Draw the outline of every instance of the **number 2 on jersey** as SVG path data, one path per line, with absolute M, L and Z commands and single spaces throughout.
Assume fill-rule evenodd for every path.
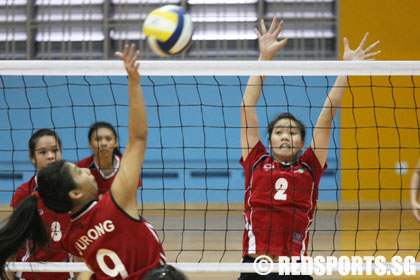
M 287 198 L 287 194 L 285 194 L 286 191 L 288 187 L 288 183 L 286 179 L 284 178 L 280 178 L 276 181 L 275 185 L 276 193 L 274 196 L 274 199 L 277 200 L 286 200 Z

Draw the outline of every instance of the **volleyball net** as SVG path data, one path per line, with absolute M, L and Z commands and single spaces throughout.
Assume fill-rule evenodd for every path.
M 188 271 L 247 271 L 247 267 L 233 265 L 240 262 L 242 251 L 244 187 L 244 172 L 238 161 L 241 157 L 240 138 L 240 103 L 250 75 L 266 75 L 267 77 L 257 109 L 262 141 L 268 146 L 266 127 L 279 113 L 290 112 L 303 122 L 307 129 L 306 148 L 310 145 L 311 135 L 324 102 L 338 75 L 348 76 L 348 84 L 342 107 L 334 120 L 327 162 L 328 168 L 320 182 L 319 199 L 310 233 L 309 256 L 412 256 L 417 260 L 420 246 L 419 226 L 412 216 L 409 204 L 410 176 L 420 155 L 420 118 L 419 105 L 420 63 L 409 61 L 346 62 L 328 61 L 257 62 L 249 61 L 140 61 L 141 82 L 147 107 L 149 129 L 148 144 L 142 172 L 143 187 L 138 190 L 140 212 L 158 231 L 170 263 L 179 264 L 180 269 Z M 10 213 L 8 206 L 16 189 L 34 175 L 34 168 L 28 157 L 27 143 L 32 133 L 41 128 L 54 129 L 62 139 L 63 159 L 75 162 L 90 155 L 87 133 L 91 124 L 97 121 L 106 121 L 114 125 L 118 133 L 120 147 L 123 152 L 127 138 L 128 99 L 126 74 L 120 61 L 0 61 L 0 191 L 1 217 L 5 219 Z M 83 271 L 87 268 L 81 264 L 30 264 L 14 263 L 13 270 L 43 271 L 63 269 L 67 271 Z

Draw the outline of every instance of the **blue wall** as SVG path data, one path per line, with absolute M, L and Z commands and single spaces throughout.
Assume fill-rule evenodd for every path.
M 148 147 L 143 170 L 143 188 L 140 197 L 145 202 L 243 202 L 244 175 L 238 161 L 240 157 L 240 115 L 239 106 L 248 77 L 141 77 L 148 111 L 149 131 Z M 63 158 L 74 162 L 91 154 L 87 142 L 87 132 L 90 124 L 98 120 L 111 122 L 117 127 L 122 148 L 127 140 L 128 95 L 125 77 L 32 77 L 2 76 L 0 83 L 0 203 L 9 203 L 14 190 L 29 179 L 34 173 L 34 168 L 28 159 L 27 142 L 34 130 L 41 128 L 55 128 L 63 140 Z M 329 89 L 336 77 L 267 77 L 258 112 L 261 127 L 266 127 L 269 121 L 279 113 L 289 111 L 302 120 L 307 127 L 306 146 L 310 145 L 312 130 Z M 335 200 L 339 198 L 339 155 L 339 129 L 333 129 L 328 160 L 329 168 L 321 181 L 320 200 Z M 267 132 L 261 129 L 261 136 L 266 144 Z M 339 115 L 334 122 L 339 125 Z

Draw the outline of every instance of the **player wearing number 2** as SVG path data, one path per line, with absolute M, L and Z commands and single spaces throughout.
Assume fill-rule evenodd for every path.
M 96 199 L 98 191 L 96 182 L 89 169 L 83 169 L 70 162 L 62 161 L 56 161 L 40 171 L 38 175 L 38 190 L 23 201 L 13 213 L 6 225 L 0 231 L 0 272 L 4 276 L 6 259 L 16 251 L 26 238 L 30 238 L 35 247 L 47 244 L 47 237 L 37 211 L 37 201 L 41 200 L 50 209 L 58 213 L 71 213 L 71 224 L 63 238 L 63 245 L 68 251 L 84 260 L 94 273 L 92 279 L 141 279 L 151 270 L 165 263 L 166 258 L 156 232 L 148 222 L 139 216 L 137 206 L 137 189 L 141 168 L 145 153 L 148 128 L 147 123 L 146 110 L 140 85 L 139 65 L 137 61 L 140 54 L 133 45 L 125 47 L 124 52 L 116 54 L 124 63 L 128 76 L 129 107 L 128 140 L 124 156 L 121 161 L 119 171 L 109 191 L 98 201 Z
M 49 243 L 48 248 L 34 252 L 30 252 L 30 244 L 28 239 L 17 253 L 15 257 L 8 261 L 27 262 L 39 261 L 46 262 L 67 262 L 72 261 L 73 256 L 63 249 L 61 245 L 61 240 L 64 233 L 70 222 L 70 214 L 59 214 L 46 208 L 42 201 L 38 201 L 38 207 L 39 213 L 46 227 L 49 238 Z M 38 172 L 49 164 L 57 160 L 61 160 L 62 153 L 61 150 L 61 139 L 54 131 L 47 129 L 41 129 L 32 134 L 29 140 L 29 157 Z M 74 273 L 49 273 L 17 272 L 13 275 L 11 272 L 8 276 L 17 279 L 37 280 L 38 279 L 45 280 L 49 279 L 53 280 L 68 279 L 75 277 Z M 29 181 L 21 185 L 16 191 L 13 196 L 10 206 L 14 209 L 27 197 L 31 195 L 37 188 L 37 175 L 35 174 Z
M 268 131 L 271 154 L 269 154 L 260 140 L 256 107 L 265 77 L 252 76 L 249 80 L 241 105 L 241 137 L 242 157 L 240 161 L 245 171 L 245 203 L 244 207 L 245 229 L 243 239 L 243 262 L 252 262 L 262 255 L 266 255 L 275 260 L 279 256 L 302 256 L 306 255 L 310 227 L 318 197 L 318 185 L 321 177 L 327 166 L 326 162 L 332 121 L 341 102 L 347 83 L 347 77 L 338 77 L 326 100 L 313 133 L 313 138 L 310 146 L 299 158 L 298 154 L 305 148 L 305 126 L 290 113 L 281 114 L 269 124 Z M 255 30 L 259 40 L 260 54 L 259 60 L 271 60 L 275 53 L 287 43 L 287 39 L 276 41 L 283 27 L 283 21 L 278 25 L 275 16 L 270 28 L 266 31 L 265 22 L 261 20 L 261 31 Z M 350 50 L 347 39 L 344 39 L 344 60 L 363 60 L 372 59 L 379 52 L 370 52 L 379 42 L 373 44 L 364 50 L 363 48 L 367 39 L 367 33 L 356 50 Z M 239 279 L 288 279 L 292 276 L 283 276 L 274 274 L 265 276 L 249 273 L 242 273 Z M 311 279 L 311 276 L 297 276 L 297 279 Z

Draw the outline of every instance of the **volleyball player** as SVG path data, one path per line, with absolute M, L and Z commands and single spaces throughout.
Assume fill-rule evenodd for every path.
M 118 137 L 115 129 L 109 122 L 96 122 L 89 128 L 88 137 L 89 147 L 93 150 L 93 154 L 90 156 L 77 162 L 76 165 L 81 168 L 89 168 L 97 183 L 98 187 L 98 194 L 99 198 L 107 191 L 109 190 L 114 180 L 119 169 L 122 155 L 118 148 Z M 141 179 L 139 179 L 138 186 L 141 187 Z
M 129 119 L 128 124 L 129 136 L 124 156 L 121 161 L 120 169 L 109 191 L 104 194 L 101 200 L 97 201 L 97 184 L 89 169 L 83 169 L 68 161 L 57 161 L 49 165 L 40 171 L 38 175 L 38 188 L 36 192 L 25 199 L 13 213 L 5 226 L 0 229 L 0 273 L 4 276 L 6 259 L 15 252 L 26 238 L 30 237 L 34 246 L 44 246 L 47 242 L 47 236 L 37 210 L 37 203 L 40 199 L 48 208 L 58 213 L 71 213 L 71 223 L 62 240 L 63 246 L 74 255 L 82 258 L 94 273 L 93 279 L 142 279 L 148 271 L 165 264 L 166 258 L 156 232 L 150 224 L 138 214 L 136 193 L 139 176 L 145 153 L 148 128 L 147 123 L 146 110 L 140 85 L 139 65 L 136 61 L 141 53 L 133 46 L 126 46 L 123 53 L 115 53 L 124 63 L 128 76 L 129 108 Z
M 10 259 L 9 261 L 26 262 L 69 262 L 73 260 L 73 256 L 63 249 L 60 242 L 64 233 L 70 222 L 70 214 L 58 214 L 46 208 L 42 201 L 38 201 L 38 208 L 39 214 L 45 225 L 49 239 L 49 243 L 47 248 L 38 250 L 34 252 L 29 251 L 31 246 L 28 239 L 17 253 L 15 258 Z M 29 157 L 38 172 L 49 164 L 62 159 L 61 139 L 54 131 L 47 129 L 41 129 L 32 134 L 29 140 Z M 10 272 L 9 277 L 17 279 L 29 279 L 27 280 L 46 279 L 56 280 L 65 279 L 70 279 L 75 277 L 74 273 L 64 273 L 18 272 L 14 273 Z M 14 209 L 27 197 L 31 195 L 37 188 L 37 173 L 30 180 L 20 186 L 16 191 L 13 196 L 10 206 Z
M 341 103 L 347 82 L 347 77 L 338 77 L 326 100 L 317 122 L 310 147 L 299 157 L 298 155 L 305 147 L 305 126 L 289 112 L 280 114 L 268 125 L 269 145 L 269 153 L 260 140 L 256 107 L 265 77 L 251 76 L 243 97 L 241 108 L 241 137 L 242 157 L 240 161 L 245 171 L 245 203 L 244 210 L 245 228 L 243 238 L 243 262 L 252 262 L 261 255 L 267 255 L 275 261 L 280 256 L 305 256 L 308 247 L 309 231 L 318 197 L 318 185 L 321 177 L 327 166 L 326 162 L 332 121 Z M 255 29 L 259 42 L 260 52 L 259 61 L 271 60 L 275 53 L 287 43 L 287 39 L 276 41 L 284 25 L 282 20 L 279 25 L 275 16 L 268 31 L 263 20 L 261 22 L 261 31 Z M 379 41 L 364 49 L 368 34 L 366 34 L 356 50 L 350 50 L 346 37 L 344 41 L 344 60 L 370 60 L 381 51 L 371 52 Z M 312 279 L 312 276 L 282 276 L 275 273 L 264 276 L 253 273 L 241 273 L 240 280 L 249 279 Z
M 411 186 L 410 184 L 411 192 L 411 204 L 414 216 L 419 223 L 420 221 L 420 203 L 418 199 L 419 199 L 420 179 L 420 160 L 419 160 L 413 172 L 411 179 Z

